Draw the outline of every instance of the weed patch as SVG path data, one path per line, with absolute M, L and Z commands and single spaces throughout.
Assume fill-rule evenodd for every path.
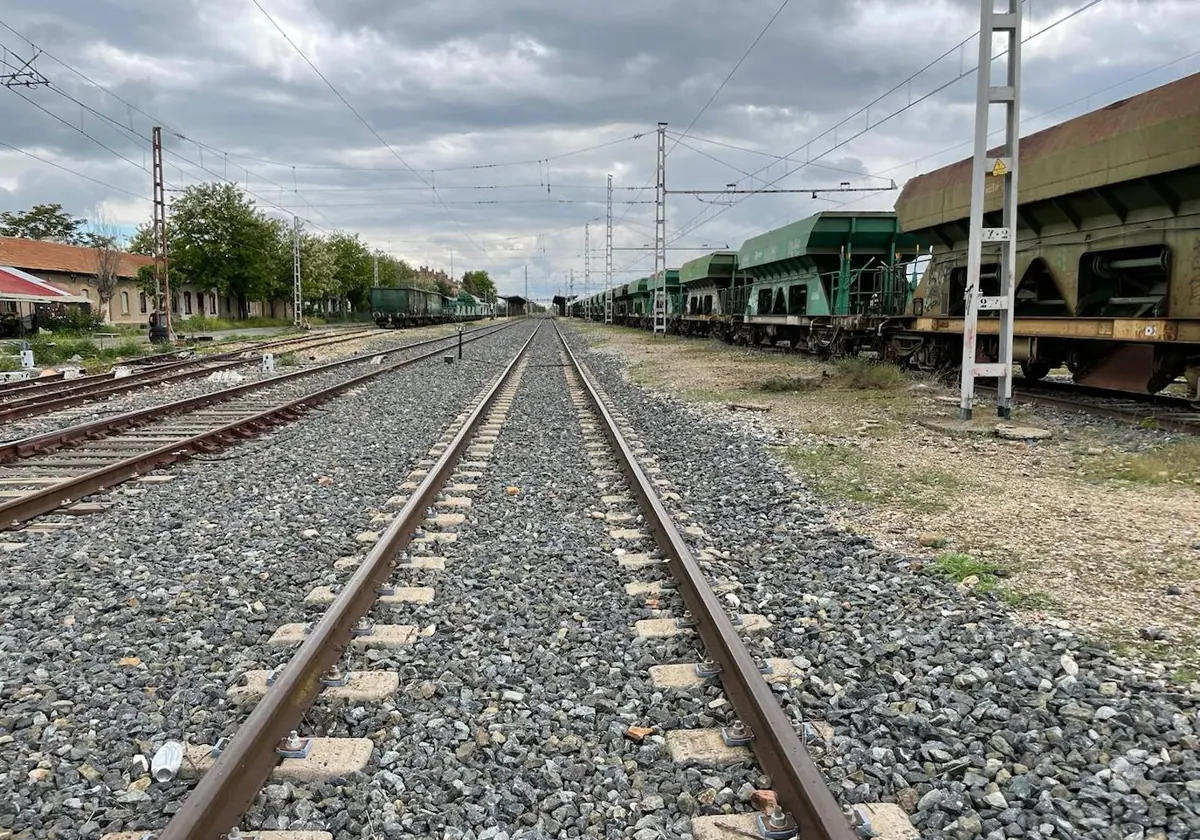
M 793 447 L 782 448 L 783 457 L 808 479 L 809 485 L 820 495 L 839 500 L 874 503 L 892 503 L 909 509 L 926 511 L 945 508 L 962 488 L 962 483 L 953 473 L 932 469 L 916 470 L 892 467 L 869 460 L 865 451 L 853 446 L 824 446 L 813 449 Z
M 1115 478 L 1137 483 L 1150 484 L 1191 483 L 1200 478 L 1200 442 L 1184 441 L 1165 445 L 1151 452 L 1110 456 L 1106 469 L 1091 471 L 1093 476 L 1101 478 Z
M 870 390 L 891 390 L 905 387 L 907 383 L 905 375 L 896 365 L 860 357 L 850 357 L 837 360 L 834 367 L 834 377 L 837 385 L 844 388 Z

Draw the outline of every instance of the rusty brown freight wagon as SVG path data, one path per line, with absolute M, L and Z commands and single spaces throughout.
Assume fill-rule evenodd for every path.
M 1020 139 L 1018 252 L 1015 321 L 1015 355 L 1027 377 L 1036 379 L 1065 364 L 1078 382 L 1101 387 L 1156 392 L 1181 375 L 1187 375 L 1194 393 L 1200 360 L 1200 74 L 1195 74 Z M 908 181 L 895 206 L 903 229 L 933 248 L 933 258 L 908 307 L 905 328 L 891 336 L 891 352 L 924 369 L 956 363 L 960 356 L 966 275 L 971 162 L 967 159 Z M 980 361 L 992 361 L 997 351 L 997 317 L 980 316 Z M 999 290 L 995 252 L 985 245 L 980 294 L 995 295 Z M 1000 226 L 1001 180 L 988 177 L 985 226 Z

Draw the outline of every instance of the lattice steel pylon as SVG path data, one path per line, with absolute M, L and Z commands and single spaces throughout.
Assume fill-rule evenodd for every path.
M 298 216 L 293 215 L 293 325 L 298 326 L 303 324 L 300 249 L 300 224 Z
M 1014 308 L 1015 304 L 1021 61 L 1021 0 L 1005 0 L 1007 12 L 996 12 L 994 0 L 982 0 L 975 130 L 961 378 L 960 420 L 971 420 L 975 378 L 997 377 L 997 417 L 1011 417 L 1012 400 Z M 980 311 L 999 312 L 999 342 L 996 362 L 977 362 L 978 317 Z M 984 244 L 998 244 L 998 294 L 989 297 L 982 294 L 982 252 Z M 999 157 L 988 158 L 989 115 L 992 104 L 1002 104 L 1005 109 L 1005 140 Z M 1001 227 L 985 227 L 985 206 L 988 193 L 987 178 L 1001 178 L 1003 194 Z M 993 85 L 991 72 L 993 41 L 997 33 L 1007 38 L 1006 77 L 1004 85 Z
M 612 202 L 613 190 L 611 173 L 607 177 L 607 205 L 606 228 L 605 271 L 604 323 L 609 324 L 613 322 L 613 310 L 614 306 L 612 281 L 613 277 L 613 263 L 612 259 L 613 249 L 613 223 Z
M 153 126 L 152 133 L 153 216 L 152 223 L 155 249 L 154 266 L 158 299 L 158 309 L 162 316 L 167 341 L 174 341 L 171 318 L 171 300 L 168 270 L 166 220 L 165 184 L 163 165 L 162 132 L 161 127 Z
M 666 278 L 666 209 L 665 205 L 666 197 L 665 169 L 666 163 L 665 134 L 667 122 L 658 122 L 656 210 L 655 233 L 655 268 L 652 282 L 661 284 L 661 288 L 655 285 L 652 309 L 653 334 L 666 333 L 667 317 Z
M 583 295 L 584 299 L 583 308 L 583 312 L 584 320 L 591 321 L 591 305 L 589 296 L 590 290 L 591 269 L 590 268 L 590 223 L 585 223 L 584 277 L 584 288 Z

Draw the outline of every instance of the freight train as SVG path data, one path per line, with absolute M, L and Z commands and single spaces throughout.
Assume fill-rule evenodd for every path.
M 1101 388 L 1156 393 L 1182 375 L 1195 396 L 1200 368 L 1200 76 L 1195 74 L 1020 139 L 1014 358 L 1027 379 L 1041 379 L 1051 370 L 1065 366 L 1077 382 Z M 603 293 L 572 302 L 571 315 L 604 321 L 609 302 L 612 321 L 652 328 L 656 295 L 665 304 L 664 320 L 670 333 L 715 335 L 732 342 L 783 345 L 831 356 L 868 352 L 920 370 L 951 370 L 961 359 L 972 164 L 970 158 L 907 181 L 892 212 L 824 212 L 747 240 L 738 251 L 718 251 L 613 290 L 610 302 Z M 997 361 L 999 320 L 997 313 L 980 313 L 977 361 Z M 979 294 L 992 297 L 1000 292 L 995 248 L 985 244 Z M 1000 226 L 1001 180 L 988 177 L 984 226 Z
M 372 316 L 378 326 L 385 328 L 401 328 L 443 323 L 480 320 L 484 318 L 494 318 L 496 314 L 495 304 L 484 301 L 465 291 L 460 291 L 457 296 L 444 296 L 437 291 L 410 287 L 371 287 L 370 294 Z

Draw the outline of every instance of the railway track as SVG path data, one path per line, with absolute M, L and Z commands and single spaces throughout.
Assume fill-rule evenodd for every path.
M 330 398 L 381 375 L 443 354 L 459 338 L 450 336 L 424 340 L 363 357 L 342 359 L 203 395 L 121 414 L 0 445 L 0 530 L 17 528 L 30 519 L 64 507 L 69 514 L 97 513 L 101 506 L 78 503 L 80 499 L 199 452 L 209 452 L 288 422 Z M 508 325 L 473 330 L 462 338 L 463 343 L 471 343 L 505 329 Z M 431 345 L 441 345 L 413 357 L 385 363 L 386 358 Z M 305 389 L 303 380 L 331 375 L 329 382 L 315 389 Z M 369 366 L 368 371 L 348 377 L 335 375 L 348 366 Z
M 457 537 L 473 524 L 477 535 L 494 533 L 499 521 L 484 521 L 534 488 L 504 486 L 493 458 L 510 433 L 509 414 L 519 409 L 525 425 L 541 421 L 542 407 L 521 399 L 523 380 L 534 370 L 541 392 L 551 391 L 575 419 L 573 460 L 586 467 L 574 477 L 591 483 L 605 512 L 583 519 L 608 540 L 630 547 L 601 559 L 619 576 L 635 578 L 613 592 L 612 611 L 630 612 L 630 602 L 652 598 L 655 617 L 633 623 L 639 641 L 670 638 L 692 662 L 651 668 L 653 687 L 660 692 L 691 685 L 725 723 L 717 729 L 659 731 L 631 726 L 622 734 L 627 745 L 649 738 L 665 743 L 673 759 L 657 769 L 671 775 L 686 762 L 748 764 L 751 755 L 771 782 L 770 802 L 759 809 L 692 819 L 696 837 L 796 837 L 847 840 L 855 835 L 763 674 L 766 663 L 752 654 L 745 639 L 764 623 L 761 615 L 730 616 L 661 499 L 659 488 L 667 485 L 620 415 L 613 411 L 556 328 L 541 322 L 503 370 L 462 412 L 402 484 L 381 518 L 389 523 L 365 557 L 339 561 L 334 568 L 349 579 L 310 592 L 306 605 L 329 604 L 318 618 L 279 625 L 270 643 L 295 652 L 280 668 L 243 673 L 244 683 L 227 687 L 230 698 L 254 707 L 216 752 L 206 745 L 180 744 L 175 769 L 198 782 L 156 837 L 160 840 L 217 838 L 242 825 L 264 786 L 336 785 L 340 775 L 359 773 L 386 752 L 390 779 L 397 779 L 396 746 L 368 738 L 323 737 L 312 732 L 318 702 L 376 704 L 399 691 L 399 675 L 370 662 L 386 662 L 418 644 L 413 666 L 435 668 L 432 648 L 438 635 L 461 659 L 489 661 L 490 651 L 474 649 L 477 639 L 457 640 L 454 627 L 391 624 L 371 613 L 418 610 L 443 598 L 442 587 L 403 585 L 436 577 L 453 562 L 468 579 L 485 573 L 449 556 L 470 547 Z M 493 727 L 492 737 L 478 731 L 454 752 L 465 765 L 482 743 L 501 751 L 503 727 Z M 568 716 L 551 715 L 538 726 L 539 740 L 575 737 L 556 730 Z M 500 645 L 501 616 L 484 611 L 475 619 L 494 630 L 488 637 Z M 487 718 L 501 704 L 521 704 L 523 691 L 497 691 Z M 404 701 L 421 704 L 427 682 L 399 702 L 397 720 L 405 720 Z M 470 770 L 459 769 L 468 799 L 481 795 Z M 441 832 L 424 818 L 403 828 L 416 834 Z M 542 808 L 576 801 L 574 792 Z M 788 662 L 768 660 L 778 676 Z M 501 484 L 491 501 L 483 487 Z M 501 674 L 500 685 L 516 684 L 515 677 Z M 544 645 L 558 649 L 562 631 Z M 344 729 L 335 713 L 327 728 Z M 496 593 L 501 605 L 510 604 L 508 592 Z M 693 643 L 697 635 L 706 654 L 699 656 Z M 493 565 L 492 578 L 504 582 L 504 575 Z M 710 700 L 719 685 L 725 699 Z M 364 659 L 365 649 L 384 656 Z M 107 834 L 108 840 L 138 835 Z M 577 612 L 571 622 L 587 620 Z
M 1047 381 L 1029 382 L 1019 380 L 1015 383 L 1014 398 L 1017 404 L 1046 406 L 1066 411 L 1075 411 L 1125 422 L 1153 429 L 1195 436 L 1200 434 L 1200 404 L 1170 395 L 1115 395 L 1111 392 L 1077 385 L 1072 383 Z M 994 398 L 995 390 L 993 386 L 976 385 L 977 392 Z
M 0 393 L 0 420 L 14 420 L 61 410 L 137 389 L 205 376 L 217 371 L 231 369 L 255 363 L 263 351 L 289 349 L 301 351 L 357 340 L 376 334 L 378 330 L 370 329 L 332 337 L 306 336 L 277 340 L 223 353 L 199 356 L 140 367 L 139 372 L 117 379 L 113 373 L 99 374 L 70 379 L 56 377 L 11 385 Z

